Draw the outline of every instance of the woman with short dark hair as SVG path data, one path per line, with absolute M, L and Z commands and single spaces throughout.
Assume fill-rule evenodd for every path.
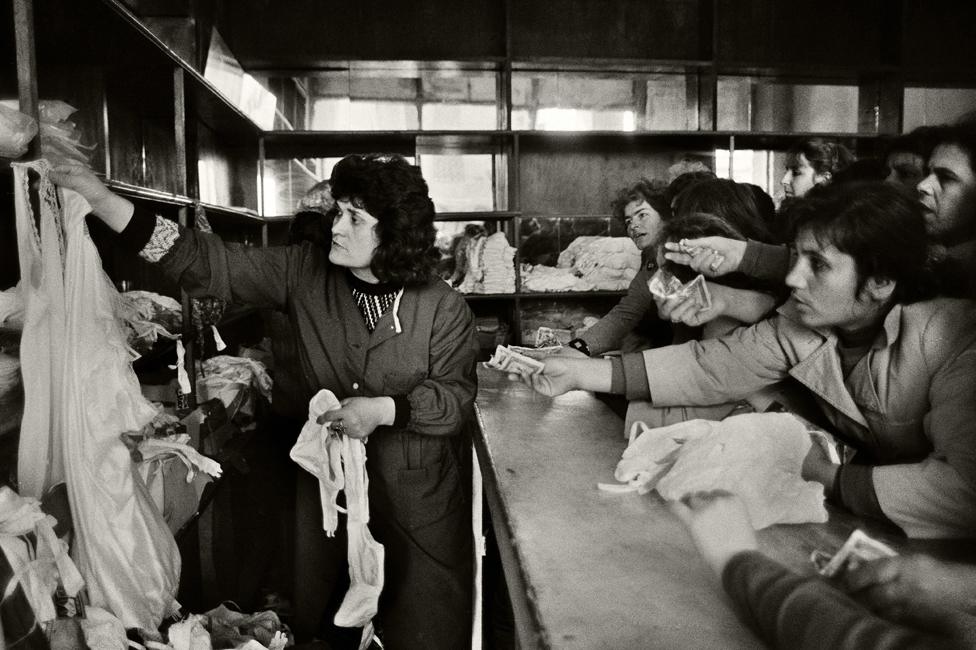
M 385 550 L 385 579 L 376 620 L 388 648 L 461 648 L 471 642 L 473 557 L 470 502 L 463 468 L 470 455 L 460 431 L 472 420 L 476 385 L 475 362 L 478 350 L 472 313 L 463 298 L 432 273 L 435 258 L 433 208 L 422 172 L 399 155 L 349 155 L 336 164 L 330 182 L 335 200 L 329 249 L 307 242 L 300 245 L 259 249 L 222 242 L 218 237 L 179 226 L 111 193 L 86 167 L 65 164 L 51 173 L 53 181 L 82 193 L 97 216 L 120 234 L 119 243 L 149 261 L 193 295 L 213 295 L 229 301 L 287 311 L 298 344 L 304 403 L 321 389 L 331 389 L 342 406 L 323 415 L 337 434 L 369 439 L 366 468 L 369 479 L 369 529 Z M 320 583 L 318 615 L 332 619 L 327 607 L 330 594 L 341 588 L 328 579 L 347 575 L 345 560 L 344 544 L 323 534 L 321 512 L 297 532 L 318 536 L 320 549 L 333 549 L 323 563 L 307 557 L 299 581 Z M 308 620 L 304 635 L 325 638 L 340 648 L 359 638 L 336 640 L 333 627 Z

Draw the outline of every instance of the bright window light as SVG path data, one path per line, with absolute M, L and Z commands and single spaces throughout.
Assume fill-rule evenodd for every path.
M 536 122 L 536 128 L 540 130 L 555 131 L 569 131 L 588 130 L 592 129 L 592 112 L 584 110 L 567 108 L 544 108 L 537 111 Z

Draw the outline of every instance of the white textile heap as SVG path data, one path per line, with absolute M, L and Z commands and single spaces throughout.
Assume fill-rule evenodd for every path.
M 514 263 L 515 249 L 509 243 L 504 233 L 499 231 L 487 237 L 477 237 L 466 242 L 464 278 L 462 282 L 457 288 L 461 293 L 478 293 L 482 294 L 503 293 L 515 293 L 515 274 Z
M 60 582 L 68 595 L 74 597 L 85 584 L 75 565 L 67 555 L 67 545 L 58 539 L 53 529 L 56 520 L 41 511 L 39 501 L 29 497 L 22 497 L 5 485 L 0 490 L 0 548 L 6 557 L 13 571 L 13 576 L 5 586 L 4 599 L 11 595 L 17 586 L 21 586 L 38 622 L 45 622 L 57 617 L 52 596 Z M 23 536 L 34 532 L 35 542 L 33 550 Z
M 25 411 L 23 431 L 29 431 L 30 443 L 20 446 L 18 466 L 25 493 L 37 497 L 62 475 L 66 481 L 74 524 L 73 557 L 87 585 L 91 604 L 114 613 L 127 628 L 156 629 L 163 618 L 176 610 L 175 594 L 179 583 L 180 556 L 174 539 L 138 476 L 120 434 L 140 430 L 155 417 L 155 410 L 143 396 L 130 363 L 130 352 L 115 314 L 119 294 L 103 272 L 100 259 L 84 222 L 90 207 L 79 194 L 56 190 L 48 178 L 49 167 L 43 162 L 13 164 L 22 276 L 31 280 L 25 284 L 26 323 L 39 322 L 44 326 L 32 332 L 31 348 L 47 347 L 38 357 L 25 352 L 25 401 L 33 406 Z M 40 233 L 36 228 L 28 197 L 28 168 L 40 174 Z M 54 472 L 44 472 L 47 462 L 56 463 Z
M 629 237 L 579 236 L 559 255 L 556 268 L 540 265 L 523 268 L 523 290 L 539 292 L 580 291 L 616 291 L 626 289 L 640 268 L 641 260 L 640 252 Z
M 789 413 L 741 414 L 721 421 L 694 420 L 649 430 L 642 422 L 635 422 L 631 435 L 631 441 L 616 468 L 615 478 L 641 494 L 656 489 L 664 499 L 675 500 L 696 491 L 727 490 L 742 498 L 754 527 L 759 529 L 778 523 L 826 522 L 828 516 L 823 503 L 823 488 L 819 483 L 806 481 L 800 477 L 803 462 L 812 445 L 811 434 L 804 423 Z M 601 485 L 605 490 L 616 487 Z
M 338 507 L 335 501 L 339 491 L 344 490 L 346 495 L 348 548 L 347 553 L 351 585 L 335 618 L 335 624 L 344 627 L 366 627 L 377 612 L 378 601 L 384 582 L 384 547 L 374 540 L 368 529 L 369 516 L 365 445 L 363 440 L 333 434 L 328 427 L 330 423 L 318 424 L 317 419 L 326 412 L 339 408 L 339 403 L 332 391 L 322 390 L 310 400 L 308 420 L 290 454 L 292 459 L 302 467 L 319 478 L 324 530 L 329 536 L 333 536 L 338 523 Z

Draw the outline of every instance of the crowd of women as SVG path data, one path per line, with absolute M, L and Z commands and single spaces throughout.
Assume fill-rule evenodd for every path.
M 643 180 L 622 192 L 613 209 L 643 254 L 642 269 L 619 305 L 525 382 L 548 396 L 578 388 L 624 395 L 630 400 L 629 419 L 660 425 L 696 417 L 720 419 L 738 411 L 814 407 L 827 428 L 857 452 L 852 462 L 836 466 L 815 447 L 804 464 L 805 479 L 821 482 L 830 500 L 862 516 L 881 518 L 919 537 L 976 536 L 976 303 L 969 302 L 971 241 L 976 241 L 976 128 L 961 126 L 932 129 L 892 142 L 889 177 L 881 166 L 857 161 L 839 144 L 814 139 L 802 142 L 789 153 L 781 209 L 760 188 L 698 172 L 661 187 Z M 331 172 L 331 234 L 323 240 L 259 249 L 224 243 L 214 235 L 178 226 L 112 193 L 85 167 L 71 164 L 54 169 L 52 180 L 85 196 L 96 215 L 118 233 L 118 245 L 154 264 L 191 294 L 272 308 L 285 315 L 295 344 L 291 374 L 302 404 L 324 387 L 336 394 L 342 406 L 325 417 L 340 433 L 368 438 L 370 529 L 386 550 L 385 581 L 376 621 L 388 648 L 463 648 L 470 642 L 472 578 L 471 504 L 464 486 L 464 430 L 472 419 L 478 349 L 472 313 L 461 296 L 435 276 L 434 209 L 421 171 L 398 155 L 347 155 Z M 889 616 L 931 612 L 910 599 L 927 599 L 958 616 L 927 619 L 930 630 L 908 629 L 869 615 L 840 591 L 799 578 L 755 552 L 755 539 L 734 495 L 691 495 L 673 506 L 749 621 L 785 648 L 813 642 L 851 648 L 867 642 L 944 643 L 975 640 L 964 613 L 976 614 L 976 571 L 910 558 L 882 562 L 849 576 L 848 591 Z M 647 282 L 659 267 L 685 280 L 698 272 L 707 277 L 712 304 L 706 312 L 684 298 L 655 299 Z M 337 580 L 323 582 L 314 614 L 324 623 L 300 632 L 338 647 L 359 642 L 329 629 Z M 322 538 L 317 543 L 336 546 L 327 575 L 343 574 L 343 538 Z M 623 354 L 606 360 L 600 354 L 616 348 Z

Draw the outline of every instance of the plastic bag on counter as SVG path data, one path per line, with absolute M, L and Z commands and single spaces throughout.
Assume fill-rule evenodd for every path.
M 30 142 L 38 131 L 37 122 L 31 117 L 0 102 L 0 157 L 13 158 L 18 158 L 26 153 Z
M 756 530 L 778 523 L 823 522 L 827 520 L 822 486 L 818 483 L 804 480 L 801 475 L 803 462 L 813 443 L 811 435 L 824 436 L 819 432 L 810 432 L 806 423 L 789 413 L 739 414 L 721 421 L 694 420 L 649 430 L 643 422 L 635 422 L 631 432 L 631 439 L 613 475 L 624 485 L 618 486 L 601 484 L 600 488 L 615 491 L 635 490 L 642 494 L 655 489 L 665 500 L 676 500 L 691 492 L 725 490 L 741 496 Z

